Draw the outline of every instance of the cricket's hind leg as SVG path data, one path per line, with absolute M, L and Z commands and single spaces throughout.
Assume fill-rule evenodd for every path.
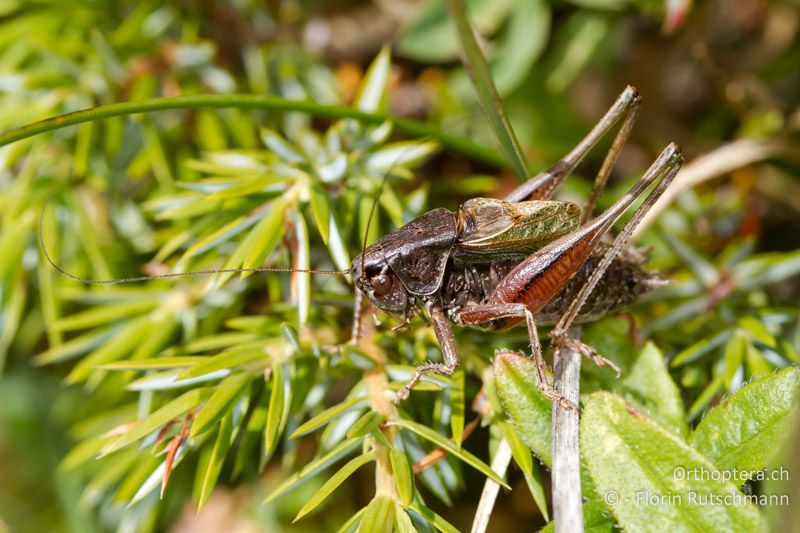
M 584 211 L 584 221 L 589 219 L 594 209 L 597 197 L 604 187 L 608 177 L 629 135 L 641 105 L 641 98 L 635 88 L 628 86 L 620 95 L 602 118 L 579 144 L 563 158 L 548 169 L 531 178 L 503 199 L 510 202 L 549 199 L 567 176 L 572 172 L 601 138 L 622 119 L 622 124 L 595 180 L 592 192 Z
M 508 319 L 524 319 L 527 327 L 531 349 L 531 357 L 535 365 L 537 386 L 542 393 L 552 401 L 556 401 L 563 407 L 569 409 L 576 409 L 575 405 L 569 400 L 555 391 L 548 379 L 540 341 L 533 314 L 523 303 L 503 303 L 501 304 L 486 304 L 467 307 L 461 310 L 458 315 L 458 322 L 467 325 L 477 325 L 490 323 L 497 320 Z
M 582 308 L 617 254 L 625 247 L 629 238 L 648 211 L 659 198 L 678 172 L 683 163 L 683 158 L 678 147 L 673 143 L 663 152 L 661 157 L 652 165 L 648 173 L 662 174 L 663 178 L 647 197 L 614 240 L 595 270 L 583 286 L 562 317 L 550 333 L 550 338 L 556 350 L 568 347 L 585 355 L 600 366 L 608 365 L 615 370 L 619 377 L 620 371 L 618 367 L 598 354 L 593 348 L 578 340 L 569 337 L 568 330 L 574 322 Z
M 557 324 L 552 337 L 556 351 L 568 345 L 589 356 L 598 363 L 609 364 L 586 345 L 567 337 L 567 330 L 616 255 L 624 246 L 633 230 L 649 208 L 663 192 L 675 176 L 683 161 L 677 146 L 673 144 L 666 148 L 632 189 L 605 212 L 575 231 L 551 243 L 530 255 L 501 279 L 485 304 L 472 306 L 462 309 L 457 318 L 463 324 L 483 324 L 506 318 L 526 319 L 534 360 L 537 366 L 539 387 L 544 390 L 544 365 L 533 315 L 544 307 L 565 286 L 594 250 L 600 241 L 635 201 L 651 191 L 604 255 Z

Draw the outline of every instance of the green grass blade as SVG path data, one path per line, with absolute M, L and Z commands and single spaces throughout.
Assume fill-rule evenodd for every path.
M 528 167 L 518 141 L 512 129 L 509 121 L 504 111 L 487 63 L 478 45 L 468 19 L 465 6 L 461 0 L 448 0 L 448 7 L 455 21 L 458 35 L 462 46 L 465 65 L 472 79 L 480 101 L 504 154 L 509 162 L 512 169 L 522 181 L 527 180 L 529 176 Z

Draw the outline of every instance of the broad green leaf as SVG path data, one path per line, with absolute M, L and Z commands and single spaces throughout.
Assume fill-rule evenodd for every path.
M 291 404 L 291 378 L 282 362 L 275 360 L 272 365 L 270 400 L 265 428 L 265 438 L 264 454 L 268 459 L 276 449 L 285 428 Z
M 363 112 L 375 112 L 381 109 L 384 99 L 391 69 L 390 47 L 384 46 L 379 54 L 373 61 L 366 73 L 354 101 L 354 107 Z
M 689 432 L 686 426 L 682 399 L 678 388 L 672 379 L 666 365 L 666 360 L 661 351 L 651 342 L 640 349 L 632 341 L 629 333 L 630 323 L 622 318 L 607 318 L 584 328 L 583 340 L 619 366 L 622 374 L 618 379 L 612 369 L 605 367 L 598 367 L 590 362 L 586 366 L 584 374 L 589 375 L 600 383 L 599 387 L 586 378 L 582 384 L 583 391 L 608 390 L 618 393 L 644 411 L 656 421 L 684 436 Z
M 690 443 L 723 470 L 757 471 L 767 466 L 788 434 L 800 403 L 800 368 L 790 367 L 742 387 L 707 413 L 690 437 Z
M 213 447 L 207 448 L 209 455 L 202 464 L 198 466 L 197 473 L 199 480 L 199 494 L 197 500 L 197 506 L 198 512 L 205 506 L 215 487 L 227 453 L 230 447 L 233 428 L 233 413 L 228 413 L 220 421 L 215 443 Z
M 307 421 L 295 430 L 289 438 L 293 439 L 312 432 L 340 416 L 342 414 L 352 409 L 359 409 L 366 405 L 367 398 L 363 397 L 357 397 L 345 400 L 331 407 L 326 409 L 317 415 Z
M 189 436 L 192 438 L 207 430 L 221 418 L 230 413 L 230 410 L 232 406 L 246 390 L 252 379 L 252 375 L 245 373 L 238 373 L 227 377 L 216 386 L 214 392 L 204 406 L 197 414 L 191 428 Z
M 107 455 L 151 434 L 170 422 L 193 409 L 208 398 L 211 394 L 211 390 L 204 388 L 191 390 L 176 398 L 154 412 L 103 448 L 102 454 Z
M 351 453 L 361 445 L 362 439 L 349 439 L 340 442 L 325 454 L 307 464 L 299 471 L 287 477 L 265 498 L 264 503 L 268 503 L 281 496 L 289 492 L 301 484 L 307 481 L 315 475 Z
M 461 44 L 465 65 L 474 83 L 479 100 L 503 151 L 513 170 L 521 180 L 526 180 L 529 176 L 528 167 L 519 144 L 503 109 L 500 98 L 497 92 L 487 63 L 478 45 L 466 14 L 466 10 L 462 0 L 447 0 L 448 8 L 456 24 L 457 31 Z
M 363 465 L 376 459 L 377 455 L 377 451 L 373 451 L 368 453 L 360 455 L 350 461 L 326 481 L 323 485 L 306 503 L 300 510 L 294 519 L 293 523 L 298 521 L 301 518 L 313 510 L 320 504 L 337 488 L 354 472 Z
M 606 504 L 593 501 L 584 502 L 583 508 L 584 520 L 584 533 L 618 533 L 620 530 L 615 521 L 610 515 L 606 509 Z M 539 533 L 555 533 L 554 522 L 550 521 Z
M 685 420 L 684 408 L 679 389 L 672 379 L 667 369 L 664 356 L 654 343 L 647 343 L 639 353 L 629 370 L 620 380 L 620 386 L 615 389 L 634 402 L 656 421 L 671 429 L 680 435 L 686 435 L 688 431 Z
M 496 482 L 506 489 L 510 489 L 506 482 L 500 477 L 487 465 L 471 453 L 465 450 L 457 448 L 452 442 L 439 433 L 424 425 L 409 420 L 401 419 L 394 422 L 395 425 L 407 429 L 438 446 L 460 460 L 468 464 Z
M 732 483 L 697 477 L 675 475 L 679 469 L 717 472 L 716 467 L 674 433 L 661 427 L 619 397 L 606 392 L 592 394 L 584 407 L 580 428 L 581 448 L 590 475 L 623 529 L 633 531 L 764 531 L 765 524 L 757 508 L 744 500 L 744 496 Z M 721 498 L 719 504 L 702 503 L 699 498 Z
M 505 410 L 519 434 L 531 450 L 543 461 L 547 464 L 551 463 L 552 402 L 538 389 L 535 366 L 532 360 L 519 354 L 508 352 L 497 352 L 493 364 L 493 373 L 496 390 Z
M 414 499 L 415 487 L 412 468 L 404 451 L 393 446 L 390 450 L 390 459 L 393 473 L 400 501 L 404 507 L 408 507 Z
M 394 523 L 395 505 L 392 499 L 387 496 L 376 496 L 368 505 L 359 525 L 358 533 L 392 533 Z

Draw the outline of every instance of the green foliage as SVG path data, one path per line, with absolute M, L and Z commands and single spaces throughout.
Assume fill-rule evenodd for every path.
M 755 506 L 748 503 L 733 483 L 698 477 L 675 475 L 677 470 L 714 472 L 717 468 L 670 431 L 665 430 L 612 394 L 600 392 L 592 395 L 587 402 L 581 424 L 581 445 L 588 470 L 599 491 L 610 506 L 621 527 L 628 529 L 655 531 L 668 527 L 683 530 L 727 530 L 760 531 L 765 529 L 765 523 Z M 703 504 L 703 498 L 719 498 L 721 505 Z

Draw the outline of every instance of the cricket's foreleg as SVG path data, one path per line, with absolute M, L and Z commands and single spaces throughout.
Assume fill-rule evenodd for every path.
M 557 350 L 562 346 L 567 345 L 585 355 L 594 361 L 600 366 L 609 365 L 619 374 L 619 368 L 614 364 L 598 355 L 592 348 L 574 339 L 568 337 L 568 330 L 578 315 L 581 309 L 615 257 L 626 244 L 631 235 L 648 211 L 663 193 L 678 172 L 684 161 L 676 144 L 671 144 L 662 154 L 646 173 L 644 180 L 649 175 L 657 176 L 660 180 L 618 235 L 578 294 L 552 331 L 550 337 Z
M 616 101 L 585 138 L 562 159 L 549 168 L 528 180 L 503 199 L 507 201 L 514 202 L 533 200 L 549 199 L 567 176 L 572 172 L 599 140 L 616 124 L 623 118 L 624 122 L 595 180 L 592 195 L 584 212 L 584 220 L 588 219 L 593 210 L 596 197 L 602 189 L 627 139 L 640 107 L 641 98 L 635 88 L 628 86 L 621 94 Z
M 428 361 L 419 365 L 414 374 L 407 384 L 397 392 L 395 403 L 408 399 L 411 391 L 421 379 L 424 374 L 431 373 L 450 375 L 459 367 L 460 360 L 456 349 L 454 335 L 448 318 L 439 306 L 433 306 L 430 311 L 431 320 L 434 332 L 444 356 L 444 363 Z
M 468 307 L 461 310 L 458 319 L 463 324 L 477 325 L 484 324 L 503 319 L 524 319 L 528 330 L 531 352 L 536 371 L 537 386 L 544 395 L 553 401 L 557 401 L 564 408 L 576 408 L 574 404 L 554 390 L 548 379 L 546 371 L 546 364 L 543 357 L 542 349 L 533 315 L 524 304 L 516 303 L 502 303 L 500 304 L 487 304 Z

